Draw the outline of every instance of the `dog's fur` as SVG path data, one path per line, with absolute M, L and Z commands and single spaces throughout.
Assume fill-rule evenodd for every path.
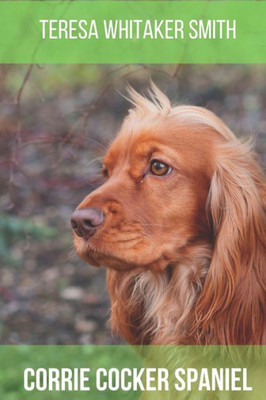
M 265 215 L 266 189 L 263 174 L 248 144 L 242 144 L 225 124 L 211 112 L 203 108 L 190 106 L 171 107 L 169 99 L 153 84 L 149 100 L 130 88 L 130 99 L 134 106 L 123 123 L 120 131 L 105 156 L 104 171 L 108 181 L 84 199 L 78 208 L 96 207 L 105 213 L 105 222 L 88 241 L 74 235 L 75 246 L 80 256 L 92 265 L 106 265 L 108 286 L 111 299 L 111 322 L 114 329 L 131 344 L 261 344 L 266 342 L 265 319 Z M 152 159 L 157 159 L 171 166 L 172 170 L 167 175 L 157 176 L 152 174 L 149 166 Z

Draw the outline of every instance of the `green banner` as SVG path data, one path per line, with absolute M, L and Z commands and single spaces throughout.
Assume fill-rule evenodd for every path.
M 221 1 L 54 1 L 0 1 L 0 63 L 266 63 L 266 27 L 265 22 L 266 2 Z
M 266 364 L 265 346 L 145 346 L 141 347 L 119 346 L 0 346 L 0 398 L 5 400 L 44 399 L 91 399 L 95 400 L 116 399 L 138 399 L 142 393 L 147 394 L 145 398 L 160 399 L 189 399 L 193 400 L 221 398 L 259 400 L 264 399 L 266 388 L 265 372 Z

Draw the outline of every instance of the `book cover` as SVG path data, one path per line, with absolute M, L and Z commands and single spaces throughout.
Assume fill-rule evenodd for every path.
M 10 1 L 0 1 L 0 359 L 0 397 L 4 399 L 150 399 L 263 399 L 265 391 L 265 293 L 266 191 L 264 170 L 266 159 L 266 60 L 265 1 Z

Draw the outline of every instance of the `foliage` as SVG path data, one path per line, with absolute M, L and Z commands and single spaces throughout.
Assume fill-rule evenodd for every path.
M 12 251 L 12 247 L 19 242 L 24 242 L 30 239 L 33 240 L 39 241 L 55 237 L 57 232 L 54 228 L 44 225 L 37 223 L 30 219 L 16 217 L 5 215 L 0 215 L 0 262 L 12 266 L 16 266 L 19 262 L 19 257 L 15 255 Z

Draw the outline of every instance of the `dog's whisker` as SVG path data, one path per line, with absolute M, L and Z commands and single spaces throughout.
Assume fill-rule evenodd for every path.
M 171 227 L 170 225 L 162 224 L 147 223 L 143 223 L 140 225 L 145 226 L 153 226 L 160 227 L 171 228 Z
M 86 166 L 88 167 L 95 162 L 100 160 L 101 162 L 103 160 L 103 156 L 99 157 L 96 157 L 96 158 L 92 160 L 88 163 L 87 164 Z M 99 168 L 101 168 L 100 166 Z
M 149 234 L 148 235 L 145 231 L 145 233 L 143 233 L 143 236 L 147 238 L 148 240 L 152 245 L 154 249 L 156 249 L 157 252 L 158 250 L 158 245 L 156 245 L 156 244 Z

